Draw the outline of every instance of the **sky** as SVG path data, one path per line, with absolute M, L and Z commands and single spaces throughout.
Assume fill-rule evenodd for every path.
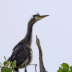
M 40 40 L 42 50 L 43 54 L 43 59 L 44 65 L 47 71 L 50 72 L 57 72 L 58 69 L 61 63 L 62 65 L 63 61 L 64 63 L 68 63 L 71 67 L 72 63 L 72 56 L 71 58 L 72 52 L 72 0 L 0 0 L 0 62 L 4 63 L 4 55 L 8 60 L 8 57 L 10 57 L 12 53 L 12 50 L 17 43 L 24 38 L 25 35 L 27 30 L 27 26 L 28 22 L 32 16 L 33 15 L 39 13 L 41 15 L 51 15 L 35 23 L 35 25 L 33 27 L 32 43 L 31 47 L 33 51 L 33 59 L 31 63 L 32 64 L 37 64 L 37 72 L 39 72 L 39 52 L 36 43 L 36 34 Z M 35 72 L 35 66 L 28 66 L 27 68 L 27 72 Z M 24 72 L 24 68 L 19 70 L 20 72 Z

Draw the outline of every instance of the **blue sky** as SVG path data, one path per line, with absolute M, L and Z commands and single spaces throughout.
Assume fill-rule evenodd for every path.
M 64 62 L 69 63 L 67 64 L 72 65 L 72 56 L 71 58 L 72 52 L 72 0 L 11 0 L 13 1 L 7 0 L 1 0 L 0 3 L 0 62 L 2 62 L 4 61 L 4 57 L 5 55 L 7 59 L 10 55 L 11 55 L 13 47 L 22 39 L 23 39 L 26 33 L 27 29 L 27 24 L 30 19 L 31 18 L 33 14 L 39 13 L 41 15 L 50 15 L 50 16 L 43 19 L 37 22 L 33 27 L 33 34 L 32 45 L 31 47 L 33 51 L 33 59 L 31 64 L 37 64 L 37 72 L 39 72 L 39 61 L 38 56 L 39 58 L 38 49 L 36 45 L 36 34 L 40 40 L 41 45 L 43 53 L 43 57 L 44 65 L 47 71 L 50 72 L 56 72 L 56 71 L 60 65 L 61 64 Z M 35 70 L 34 66 L 28 66 L 27 69 L 28 72 L 36 72 L 33 70 Z M 25 70 L 23 69 L 18 70 L 23 72 Z

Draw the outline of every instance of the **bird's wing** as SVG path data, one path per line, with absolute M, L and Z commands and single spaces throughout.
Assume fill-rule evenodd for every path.
M 13 49 L 14 51 L 17 47 L 18 49 L 18 46 L 22 45 L 23 43 L 21 40 Z
M 21 65 L 31 54 L 31 52 L 30 54 L 31 49 L 28 44 L 23 44 L 23 42 L 21 43 L 21 42 L 17 44 L 19 45 L 16 45 L 15 49 L 14 49 L 10 58 L 10 61 L 14 62 L 12 61 L 16 60 L 17 64 L 17 67 Z

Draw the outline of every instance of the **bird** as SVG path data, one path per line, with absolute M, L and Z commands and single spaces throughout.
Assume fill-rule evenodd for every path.
M 19 72 L 20 67 L 21 68 L 25 68 L 25 63 L 27 67 L 31 62 L 32 60 L 32 55 L 33 57 L 32 52 L 31 46 L 32 42 L 32 35 L 33 25 L 38 21 L 50 15 L 41 15 L 38 13 L 33 15 L 32 16 L 32 17 L 28 23 L 27 30 L 27 32 L 24 38 L 19 42 L 18 43 L 13 49 L 12 52 L 11 56 L 9 57 L 7 61 L 14 62 L 12 61 L 16 60 L 16 68 L 13 69 L 17 72 Z

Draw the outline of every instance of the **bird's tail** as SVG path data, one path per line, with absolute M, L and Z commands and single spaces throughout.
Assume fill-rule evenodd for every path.
M 12 72 L 19 72 L 19 69 L 18 68 L 14 68 L 14 71 Z

